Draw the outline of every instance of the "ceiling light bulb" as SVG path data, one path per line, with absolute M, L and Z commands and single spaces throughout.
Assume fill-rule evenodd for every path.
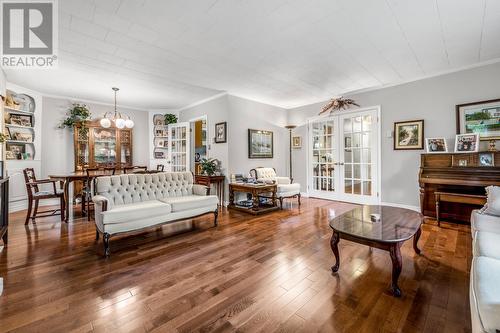
M 127 119 L 125 122 L 125 127 L 129 128 L 133 128 L 134 127 L 134 123 L 131 119 Z
M 116 120 L 115 118 L 115 124 L 118 129 L 123 129 L 125 126 L 125 120 L 121 118 L 117 118 Z
M 111 121 L 107 118 L 102 118 L 100 121 L 100 125 L 105 128 L 109 128 L 111 125 Z

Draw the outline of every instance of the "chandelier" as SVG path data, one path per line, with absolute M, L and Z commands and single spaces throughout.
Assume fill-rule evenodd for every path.
M 123 115 L 119 112 L 117 112 L 117 99 L 116 95 L 119 88 L 113 87 L 112 89 L 114 92 L 114 114 L 111 112 L 106 112 L 100 121 L 100 125 L 105 128 L 109 128 L 113 121 L 118 129 L 129 128 L 134 128 L 134 123 L 128 115 Z

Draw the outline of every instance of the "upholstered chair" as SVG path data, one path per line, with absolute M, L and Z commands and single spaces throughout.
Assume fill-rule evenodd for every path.
M 301 202 L 300 184 L 296 183 L 292 183 L 289 177 L 278 177 L 274 168 L 264 167 L 258 167 L 250 170 L 250 175 L 259 181 L 272 181 L 276 182 L 277 186 L 277 192 L 276 196 L 280 202 L 280 208 L 283 209 L 283 200 L 286 198 L 292 198 L 297 197 L 299 206 L 300 206 Z

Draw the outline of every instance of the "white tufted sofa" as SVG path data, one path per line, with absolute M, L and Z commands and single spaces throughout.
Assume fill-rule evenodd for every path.
M 215 219 L 214 224 L 217 225 L 218 205 L 217 196 L 209 195 L 207 187 L 193 183 L 193 175 L 189 172 L 176 172 L 172 173 L 140 174 L 127 174 L 96 178 L 96 189 L 97 195 L 92 198 L 95 205 L 96 239 L 100 238 L 99 233 L 103 233 L 105 255 L 109 257 L 109 239 L 111 235 L 128 232 L 162 224 L 191 218 L 213 212 Z
M 500 187 L 494 186 L 490 186 L 486 188 L 488 197 L 486 206 L 479 210 L 473 210 L 471 217 L 471 231 L 473 239 L 473 256 L 470 274 L 470 297 L 472 328 L 472 333 L 480 333 L 489 332 L 494 333 L 500 331 L 500 215 Z
M 301 202 L 300 184 L 296 183 L 292 183 L 290 177 L 278 177 L 274 168 L 260 167 L 250 170 L 250 174 L 258 180 L 262 180 L 264 181 L 268 180 L 275 181 L 277 185 L 277 191 L 276 195 L 280 202 L 281 210 L 283 207 L 283 199 L 288 198 L 297 197 L 299 206 L 300 206 Z

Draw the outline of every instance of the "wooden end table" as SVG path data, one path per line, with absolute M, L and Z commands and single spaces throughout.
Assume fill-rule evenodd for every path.
M 335 273 L 339 270 L 340 262 L 338 244 L 341 238 L 361 244 L 381 249 L 389 252 L 392 263 L 392 273 L 391 292 L 396 297 L 400 297 L 402 293 L 398 285 L 398 281 L 402 268 L 402 258 L 400 250 L 401 245 L 407 240 L 413 237 L 413 248 L 416 253 L 420 254 L 417 244 L 421 234 L 421 225 L 424 217 L 420 213 L 407 209 L 385 206 L 361 206 L 330 220 L 330 226 L 333 231 L 330 243 L 333 252 L 336 259 L 336 263 L 331 269 Z M 373 213 L 380 214 L 380 221 L 372 222 L 370 216 Z
M 229 183 L 229 209 L 237 210 L 249 213 L 255 215 L 261 214 L 273 211 L 279 209 L 277 202 L 276 191 L 277 193 L 277 184 L 259 184 L 237 183 Z M 247 193 L 252 194 L 253 205 L 249 208 L 239 206 L 235 204 L 234 199 L 234 192 Z M 260 194 L 265 194 L 265 197 L 269 197 L 271 201 L 271 204 L 264 205 L 260 204 Z M 271 192 L 271 196 L 267 195 Z
M 225 191 L 224 186 L 226 177 L 224 175 L 218 176 L 196 175 L 195 176 L 195 183 L 198 184 L 207 186 L 210 190 L 211 184 L 214 184 L 216 192 L 217 197 L 218 195 L 219 201 L 219 205 L 222 206 L 224 205 L 225 195 Z

